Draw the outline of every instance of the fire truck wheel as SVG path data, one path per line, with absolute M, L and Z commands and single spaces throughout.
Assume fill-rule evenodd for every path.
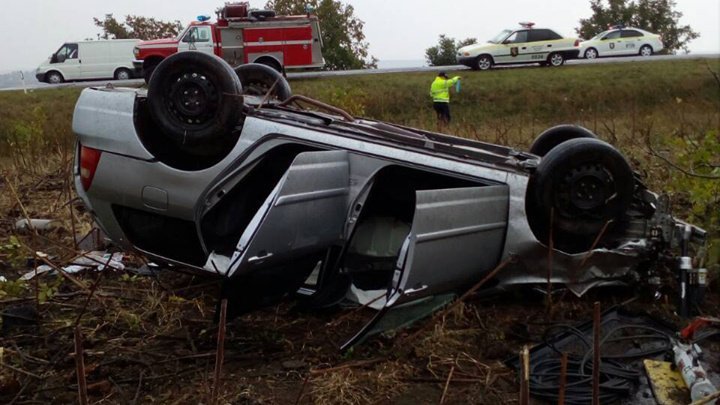
M 179 52 L 165 59 L 155 68 L 148 87 L 147 98 L 151 116 L 165 135 L 183 147 L 189 147 L 202 144 L 216 140 L 233 131 L 241 118 L 243 101 L 242 96 L 242 87 L 238 77 L 229 65 L 219 57 L 201 52 Z
M 277 71 L 271 67 L 258 63 L 251 63 L 238 66 L 235 71 L 240 80 L 243 90 L 243 94 L 263 97 L 272 88 L 272 98 L 282 101 L 290 97 L 292 93 L 290 86 L 286 79 Z
M 564 124 L 550 128 L 541 133 L 533 142 L 529 150 L 530 153 L 543 157 L 551 150 L 562 143 L 571 139 L 582 138 L 597 138 L 597 136 L 589 130 L 581 126 Z
M 526 210 L 531 229 L 540 242 L 549 243 L 549 236 L 553 234 L 553 243 L 556 248 L 572 253 L 584 251 L 590 248 L 594 241 L 603 230 L 605 235 L 622 219 L 633 198 L 634 182 L 633 172 L 623 155 L 612 146 L 598 139 L 586 138 L 578 138 L 563 142 L 548 152 L 530 178 L 526 194 Z

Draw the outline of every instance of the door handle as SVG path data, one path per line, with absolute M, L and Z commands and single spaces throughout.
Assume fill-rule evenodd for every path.
M 552 44 L 548 44 L 547 47 L 552 47 Z
M 525 50 L 527 49 L 527 47 L 523 47 L 520 49 Z
M 261 262 L 273 256 L 273 254 L 271 253 L 266 253 L 265 255 L 259 256 L 255 256 L 248 259 L 248 263 L 252 263 Z

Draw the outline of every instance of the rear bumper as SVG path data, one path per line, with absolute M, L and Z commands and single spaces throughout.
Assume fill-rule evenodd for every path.
M 564 56 L 566 60 L 577 59 L 579 59 L 578 58 L 580 54 L 580 48 L 577 48 L 577 49 L 562 51 L 563 55 Z

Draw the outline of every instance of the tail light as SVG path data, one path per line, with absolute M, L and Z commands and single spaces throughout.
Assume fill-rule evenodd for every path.
M 81 146 L 80 151 L 80 177 L 83 188 L 86 192 L 90 188 L 101 156 L 102 151 L 84 146 Z
M 574 46 L 577 47 L 580 45 L 581 41 L 580 39 L 576 39 L 574 43 Z

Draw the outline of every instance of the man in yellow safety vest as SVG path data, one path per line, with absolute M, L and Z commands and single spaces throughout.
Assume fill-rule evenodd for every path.
M 445 72 L 440 71 L 431 85 L 430 94 L 433 100 L 433 107 L 436 112 L 440 124 L 445 125 L 449 124 L 451 119 L 449 106 L 450 100 L 450 89 L 460 80 L 460 76 L 456 76 L 451 79 L 449 79 Z

